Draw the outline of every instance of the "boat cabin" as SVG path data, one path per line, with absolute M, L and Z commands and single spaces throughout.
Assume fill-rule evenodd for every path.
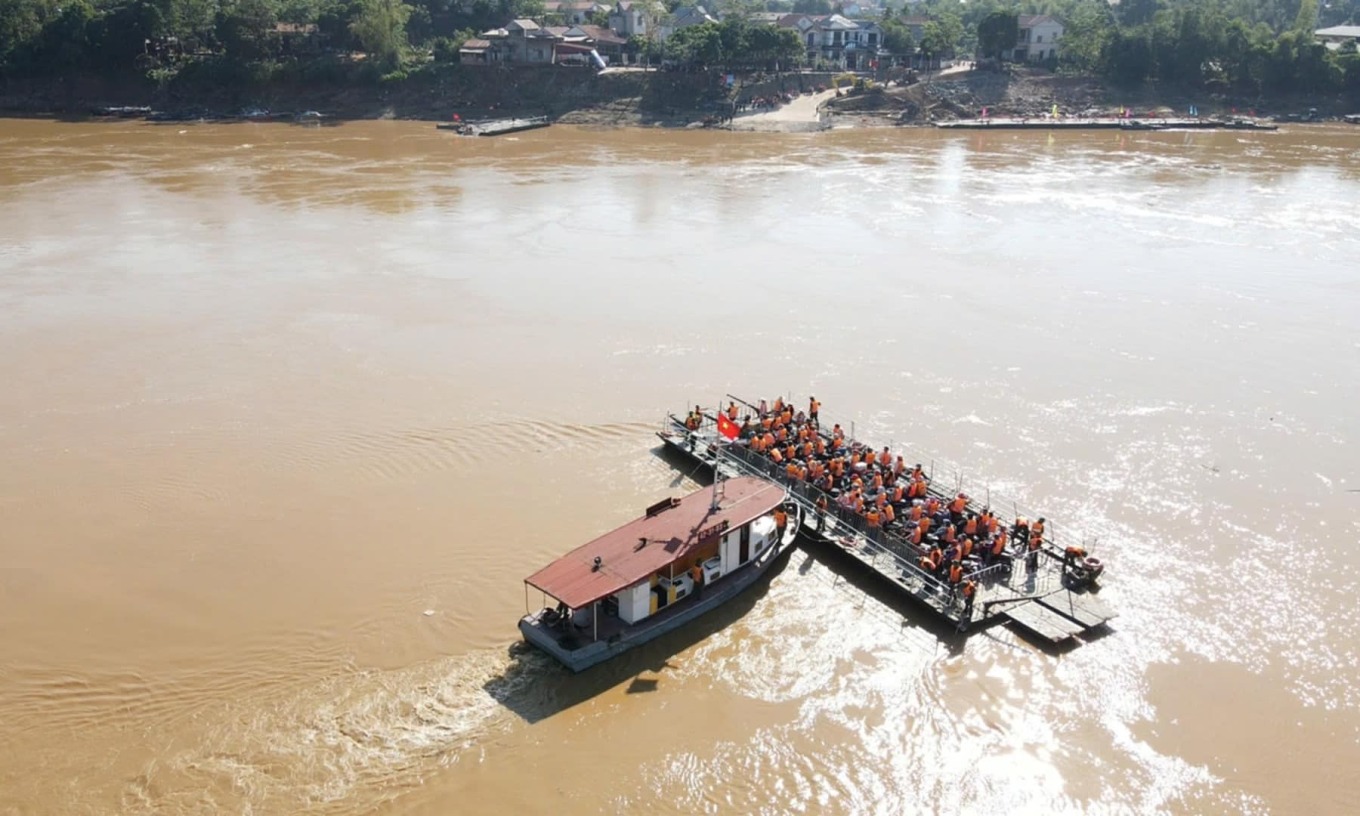
M 520 622 L 527 639 L 571 665 L 562 654 L 583 650 L 595 643 L 618 644 L 628 632 L 677 615 L 684 608 L 698 608 L 707 594 L 712 601 L 730 578 L 750 565 L 767 563 L 779 548 L 781 531 L 789 537 L 797 524 L 786 522 L 784 531 L 778 529 L 775 514 L 787 497 L 784 489 L 759 478 L 743 477 L 723 481 L 680 499 L 668 498 L 647 508 L 641 517 L 568 553 L 526 579 L 526 604 L 530 586 L 558 604 L 528 615 Z

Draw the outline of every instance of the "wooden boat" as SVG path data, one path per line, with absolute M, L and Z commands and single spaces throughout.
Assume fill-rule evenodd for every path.
M 524 639 L 577 673 L 681 626 L 745 591 L 790 548 L 801 525 L 801 512 L 783 488 L 756 477 L 725 479 L 681 499 L 669 498 L 648 507 L 641 517 L 582 546 L 525 579 L 527 605 L 530 587 L 558 603 L 527 614 L 518 623 Z M 776 512 L 786 513 L 784 529 L 777 527 Z
M 547 115 L 538 117 L 505 119 L 499 120 L 488 120 L 477 122 L 459 122 L 441 123 L 436 125 L 437 129 L 455 131 L 461 135 L 478 136 L 493 136 L 502 135 L 540 128 L 547 127 L 553 123 Z

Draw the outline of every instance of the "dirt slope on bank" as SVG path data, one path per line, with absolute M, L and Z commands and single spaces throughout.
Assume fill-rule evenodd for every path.
M 832 99 L 826 107 L 834 122 L 844 125 L 911 125 L 978 117 L 985 107 L 991 115 L 999 117 L 1038 117 L 1050 112 L 1055 104 L 1062 115 L 1110 115 L 1127 106 L 1135 112 L 1164 114 L 1187 111 L 1192 104 L 1206 114 L 1254 112 L 1261 115 L 1300 111 L 1313 107 L 1331 116 L 1345 113 L 1355 102 L 1341 98 L 1294 96 L 1252 100 L 1210 94 L 1203 91 L 1150 86 L 1138 89 L 1115 89 L 1092 77 L 1057 75 L 1039 69 L 1013 68 L 1009 72 L 967 71 L 922 81 L 907 87 L 895 87 Z

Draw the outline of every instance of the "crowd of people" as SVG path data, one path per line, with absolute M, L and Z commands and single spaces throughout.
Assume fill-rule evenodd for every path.
M 770 461 L 779 475 L 792 484 L 804 482 L 818 488 L 816 503 L 819 516 L 825 517 L 833 501 L 841 510 L 840 516 L 860 519 L 868 538 L 882 544 L 886 535 L 911 547 L 918 568 L 942 581 L 953 597 L 961 598 L 969 615 L 977 588 L 970 575 L 992 564 L 1023 557 L 1028 571 L 1035 571 L 1045 540 L 1046 519 L 1017 518 L 1006 526 L 988 506 L 977 511 L 963 492 L 950 496 L 931 489 L 931 479 L 919 463 L 910 464 L 885 446 L 880 451 L 848 437 L 839 423 L 825 429 L 820 420 L 821 404 L 812 396 L 806 409 L 796 409 L 781 398 L 761 402 L 746 414 L 732 401 L 723 411 L 722 424 L 729 428 L 736 423 L 739 429 L 733 442 Z M 705 415 L 698 405 L 686 418 L 685 426 L 698 431 Z M 1067 561 L 1085 553 L 1067 552 Z

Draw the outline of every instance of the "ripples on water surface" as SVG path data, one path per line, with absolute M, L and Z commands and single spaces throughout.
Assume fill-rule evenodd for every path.
M 7 632 L 0 676 L 0 812 L 182 813 L 615 811 L 750 812 L 1349 811 L 1360 790 L 1354 620 L 1357 579 L 1354 454 L 1360 357 L 1356 278 L 1360 146 L 1353 128 L 1306 128 L 1272 134 L 967 134 L 879 131 L 780 136 L 552 129 L 499 140 L 456 139 L 417 124 L 361 123 L 333 127 L 86 125 L 15 121 L 0 124 L 0 452 L 0 617 Z M 662 410 L 738 393 L 812 392 L 868 441 L 911 446 L 972 485 L 1041 509 L 1064 534 L 1085 536 L 1108 564 L 1115 634 L 1062 656 L 1041 655 L 1005 628 L 947 643 L 822 551 L 796 552 L 767 585 L 697 625 L 580 677 L 515 644 L 522 575 L 663 496 L 695 485 L 648 451 Z

